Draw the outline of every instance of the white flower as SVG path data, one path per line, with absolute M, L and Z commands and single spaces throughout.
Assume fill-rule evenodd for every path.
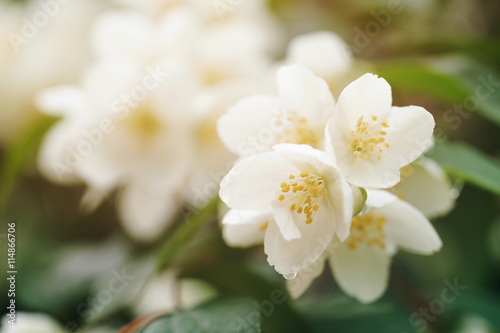
M 321 79 L 305 68 L 299 65 L 292 65 L 281 68 L 278 72 L 277 76 L 278 96 L 257 95 L 242 99 L 218 120 L 218 132 L 222 141 L 230 151 L 241 156 L 246 156 L 261 152 L 270 151 L 275 144 L 283 143 L 306 144 L 316 148 L 323 148 L 325 125 L 328 119 L 333 116 L 335 102 L 325 81 Z
M 318 31 L 298 36 L 291 41 L 288 47 L 286 62 L 293 64 L 299 64 L 304 66 L 323 79 L 328 83 L 331 88 L 338 87 L 343 75 L 350 70 L 353 62 L 353 57 L 348 47 L 342 39 L 334 33 L 327 31 Z
M 61 6 L 60 10 L 54 17 L 50 17 L 50 23 L 40 29 L 33 22 L 34 13 L 42 10 L 36 2 L 13 3 L 9 2 L 0 4 L 0 33 L 2 37 L 0 41 L 0 99 L 2 109 L 0 113 L 0 144 L 16 139 L 16 135 L 36 119 L 37 112 L 34 103 L 34 97 L 39 90 L 55 85 L 75 81 L 83 67 L 87 65 L 90 60 L 86 36 L 89 23 L 101 6 L 103 2 L 90 0 Z
M 422 157 L 414 162 L 400 169 L 401 175 L 401 181 L 396 185 L 388 190 L 399 197 L 399 198 L 408 202 L 429 218 L 441 216 L 447 213 L 453 208 L 455 200 L 453 193 L 451 181 L 442 168 L 432 159 Z
M 15 325 L 8 324 L 9 319 L 6 315 L 2 320 L 2 333 L 62 333 L 65 331 L 62 326 L 49 316 L 44 314 L 38 313 L 20 312 L 16 314 L 16 318 Z
M 391 257 L 401 248 L 407 251 L 428 256 L 439 250 L 442 245 L 441 241 L 434 228 L 425 216 L 418 210 L 406 202 L 385 191 L 369 190 L 366 203 L 367 209 L 362 213 L 353 218 L 349 237 L 343 242 L 334 241 L 325 253 L 336 280 L 341 288 L 348 294 L 365 303 L 373 302 L 381 296 L 387 287 Z M 288 282 L 289 287 L 296 297 L 308 288 L 315 276 L 319 275 L 317 266 L 300 272 L 295 279 Z
M 186 69 L 171 63 L 147 69 L 125 61 L 116 61 L 112 63 L 100 63 L 93 67 L 85 77 L 81 87 L 61 87 L 41 93 L 38 100 L 39 107 L 49 113 L 61 115 L 62 120 L 51 129 L 44 140 L 39 155 L 39 167 L 44 175 L 54 181 L 69 181 L 82 180 L 90 187 L 92 195 L 86 200 L 91 207 L 96 205 L 92 200 L 99 201 L 105 194 L 118 187 L 123 188 L 119 202 L 119 215 L 128 233 L 136 239 L 145 241 L 158 238 L 177 212 L 178 198 L 188 174 L 192 154 L 190 141 L 191 125 L 190 111 L 194 84 Z
M 145 65 L 161 61 L 165 59 L 177 59 L 188 63 L 202 85 L 209 86 L 229 80 L 256 76 L 267 68 L 270 61 L 263 35 L 257 24 L 239 20 L 232 20 L 222 25 L 206 25 L 193 7 L 186 4 L 182 6 L 177 6 L 167 11 L 156 20 L 136 12 L 123 10 L 109 11 L 101 15 L 94 25 L 91 39 L 96 55 L 102 59 L 114 59 L 127 58 Z
M 138 316 L 149 314 L 156 312 L 169 313 L 181 309 L 187 309 L 198 305 L 214 297 L 217 293 L 214 288 L 205 282 L 195 279 L 184 278 L 180 279 L 174 271 L 166 271 L 165 273 L 154 277 L 145 284 L 138 299 L 133 305 L 133 311 Z
M 409 164 L 419 157 L 432 142 L 432 134 L 435 122 L 432 115 L 424 109 L 416 106 L 398 107 L 392 107 L 391 88 L 385 80 L 372 74 L 366 74 L 345 88 L 338 101 L 334 117 L 328 122 L 327 131 L 327 150 L 335 159 L 347 180 L 352 184 L 359 187 L 374 188 L 388 188 L 398 183 L 400 179 L 400 168 Z
M 305 145 L 282 144 L 275 147 L 275 151 L 256 155 L 237 164 L 221 182 L 220 197 L 230 208 L 254 211 L 264 213 L 272 211 L 274 221 L 262 221 L 256 219 L 262 228 L 266 229 L 264 243 L 265 251 L 268 256 L 268 261 L 282 275 L 294 274 L 315 262 L 323 253 L 335 234 L 341 239 L 345 239 L 349 233 L 349 226 L 353 211 L 353 196 L 351 188 L 343 178 L 338 169 L 324 153 Z

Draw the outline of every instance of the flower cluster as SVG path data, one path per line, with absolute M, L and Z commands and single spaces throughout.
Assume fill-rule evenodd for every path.
M 223 233 L 227 243 L 233 246 L 248 246 L 263 242 L 269 264 L 287 279 L 290 292 L 296 297 L 300 296 L 323 270 L 324 262 L 328 261 L 339 286 L 346 292 L 362 302 L 372 302 L 381 296 L 387 285 L 390 260 L 398 248 L 420 254 L 429 255 L 441 249 L 441 241 L 427 217 L 446 212 L 453 204 L 448 194 L 449 185 L 442 171 L 433 162 L 421 156 L 433 143 L 434 118 L 427 110 L 416 106 L 398 107 L 392 106 L 391 88 L 385 80 L 372 74 L 365 74 L 347 86 L 336 102 L 326 81 L 301 64 L 284 65 L 277 73 L 278 96 L 258 95 L 240 100 L 219 119 L 218 130 L 221 139 L 232 151 L 241 155 L 240 160 L 222 181 L 220 187 L 220 198 L 230 209 L 223 219 Z M 249 154 L 246 145 L 257 138 L 253 154 Z

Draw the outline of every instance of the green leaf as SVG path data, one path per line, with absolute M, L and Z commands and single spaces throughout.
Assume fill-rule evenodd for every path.
M 263 330 L 267 332 L 308 332 L 309 328 L 299 313 L 292 306 L 292 300 L 287 291 L 285 286 L 281 284 L 271 282 L 260 274 L 234 262 L 227 262 L 200 269 L 189 276 L 208 282 L 219 290 L 222 295 L 239 296 L 254 299 L 260 310 L 263 316 Z M 270 269 L 271 274 L 277 277 L 282 284 L 283 279 Z
M 468 98 L 476 102 L 479 106 L 477 110 L 484 117 L 500 125 L 500 77 L 495 71 L 488 67 L 468 60 L 464 65 L 464 67 L 457 72 L 458 77 L 463 81 L 470 90 Z
M 236 332 L 257 333 L 261 332 L 260 318 L 258 313 L 251 300 L 243 298 L 227 298 L 225 299 L 219 299 L 205 304 L 195 309 L 188 311 L 183 311 L 159 318 L 148 325 L 139 332 L 144 333 L 163 333 L 167 332 L 174 333 L 223 333 Z
M 10 197 L 23 170 L 28 161 L 34 156 L 43 136 L 49 127 L 54 123 L 55 119 L 46 117 L 39 119 L 37 119 L 25 130 L 19 133 L 17 138 L 12 145 L 7 148 L 0 170 L 0 211 L 5 211 L 9 203 Z
M 436 145 L 428 155 L 434 159 L 450 174 L 465 181 L 491 192 L 500 195 L 500 164 L 496 161 L 492 159 L 470 146 L 462 143 L 442 143 Z
M 436 71 L 430 66 L 424 64 L 406 63 L 388 65 L 386 64 L 376 66 L 376 73 L 388 81 L 394 90 L 406 90 L 424 94 L 429 96 L 435 98 L 449 102 L 462 102 L 464 98 L 470 95 L 470 89 L 464 84 L 451 75 L 441 72 Z
M 491 68 L 469 61 L 451 61 L 454 66 L 452 72 L 441 71 L 429 65 L 418 63 L 379 64 L 376 68 L 376 72 L 390 83 L 395 91 L 410 91 L 425 95 L 443 101 L 460 105 L 468 111 L 467 107 L 478 114 L 500 125 L 500 77 Z
M 211 217 L 215 215 L 219 201 L 218 197 L 215 197 L 203 208 L 198 212 L 194 214 L 182 225 L 178 228 L 172 236 L 165 244 L 161 250 L 157 260 L 157 271 L 160 271 L 169 264 L 181 247 L 196 234 L 196 233 Z

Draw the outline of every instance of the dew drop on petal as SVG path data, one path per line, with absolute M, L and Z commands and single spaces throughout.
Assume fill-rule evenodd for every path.
M 297 275 L 297 272 L 293 272 L 295 273 L 285 274 L 283 275 L 285 279 L 290 280 L 294 279 Z

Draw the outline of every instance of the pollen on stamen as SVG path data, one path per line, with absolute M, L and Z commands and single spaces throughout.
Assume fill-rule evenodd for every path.
M 359 245 L 364 244 L 371 246 L 378 247 L 384 250 L 386 246 L 385 242 L 386 238 L 384 227 L 387 220 L 385 216 L 375 214 L 371 212 L 363 215 L 359 215 L 353 218 L 351 226 L 351 234 L 346 241 L 347 247 L 352 250 L 356 250 Z
M 259 231 L 263 231 L 267 229 L 269 222 L 267 221 L 261 225 L 259 229 L 261 230 Z
M 372 116 L 370 124 L 364 120 L 364 116 L 361 116 L 357 122 L 355 130 L 351 131 L 351 140 L 348 145 L 349 150 L 352 151 L 356 162 L 360 162 L 365 159 L 375 156 L 379 160 L 382 152 L 389 147 L 389 142 L 386 142 L 385 137 L 387 132 L 380 129 L 389 127 L 387 120 L 379 121 L 377 116 Z
M 289 207 L 290 211 L 305 215 L 305 223 L 308 224 L 312 223 L 316 212 L 321 208 L 317 201 L 319 195 L 327 196 L 328 192 L 325 188 L 326 184 L 324 178 L 308 172 L 302 172 L 298 175 L 289 175 L 290 182 L 284 182 L 280 184 L 281 192 L 278 197 L 278 200 L 284 202 Z

